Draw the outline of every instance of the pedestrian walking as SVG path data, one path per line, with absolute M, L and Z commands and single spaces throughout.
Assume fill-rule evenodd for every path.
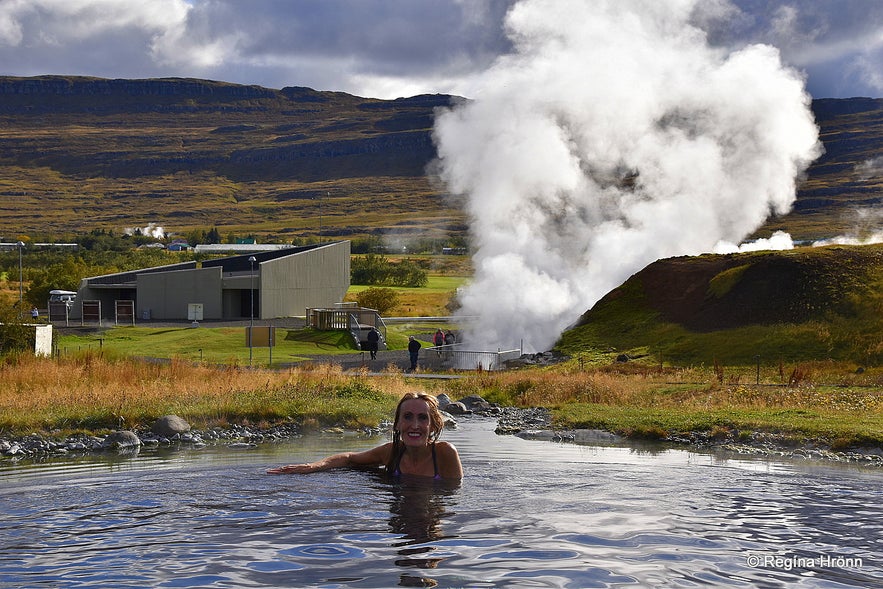
M 409 336 L 409 341 L 408 348 L 410 360 L 410 370 L 414 372 L 417 368 L 419 352 L 422 346 L 420 342 L 413 336 Z

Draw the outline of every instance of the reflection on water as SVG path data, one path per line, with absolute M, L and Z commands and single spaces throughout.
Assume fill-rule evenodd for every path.
M 421 480 L 390 481 L 372 471 L 335 471 L 303 476 L 267 476 L 263 470 L 270 465 L 312 459 L 335 451 L 371 447 L 379 441 L 350 437 L 316 438 L 240 451 L 215 449 L 160 454 L 144 453 L 128 458 L 93 457 L 0 467 L 0 588 L 168 587 L 692 587 L 870 587 L 883 585 L 883 514 L 883 473 L 828 464 L 737 459 L 680 450 L 577 446 L 495 436 L 492 423 L 475 420 L 444 436 L 458 445 L 467 474 L 461 486 Z
M 438 547 L 427 543 L 444 538 L 440 520 L 447 514 L 446 508 L 449 503 L 455 504 L 459 483 L 446 483 L 441 481 L 404 478 L 402 482 L 396 482 L 391 485 L 392 496 L 390 503 L 391 516 L 389 525 L 392 532 L 401 535 L 401 539 L 393 542 L 392 546 L 399 548 L 397 552 L 401 557 L 395 560 L 395 566 L 423 569 L 436 569 L 445 558 L 434 553 Z M 425 576 L 403 573 L 400 579 L 399 585 L 429 587 L 438 585 L 435 580 Z

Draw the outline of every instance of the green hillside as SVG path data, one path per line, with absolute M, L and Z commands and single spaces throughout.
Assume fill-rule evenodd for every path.
M 196 79 L 113 80 L 68 76 L 43 76 L 30 78 L 0 77 L 0 238 L 10 240 L 23 236 L 59 239 L 96 229 L 116 232 L 153 223 L 177 234 L 216 226 L 222 234 L 256 235 L 263 241 L 290 242 L 293 238 L 386 236 L 440 239 L 466 235 L 465 214 L 426 170 L 436 155 L 431 133 L 435 111 L 460 99 L 439 94 L 391 100 L 378 100 L 299 87 L 275 89 Z M 883 99 L 816 100 L 813 105 L 826 151 L 802 180 L 793 213 L 771 220 L 756 232 L 761 238 L 780 228 L 797 239 L 808 240 L 877 229 L 876 215 L 866 213 L 879 204 L 883 174 L 877 171 L 883 140 Z
M 290 241 L 293 237 L 328 236 L 361 236 L 379 233 L 434 237 L 464 230 L 461 213 L 450 206 L 424 172 L 434 154 L 431 136 L 433 109 L 450 104 L 450 96 L 425 96 L 385 101 L 301 88 L 270 89 L 201 80 L 172 79 L 122 80 L 48 76 L 35 78 L 0 78 L 0 215 L 4 236 L 29 235 L 57 236 L 100 229 L 117 231 L 154 223 L 180 235 L 194 228 L 218 227 L 222 233 L 254 234 L 266 240 Z
M 578 325 L 564 334 L 557 345 L 564 352 L 576 354 L 591 350 L 610 350 L 634 356 L 649 356 L 653 361 L 687 365 L 710 364 L 751 365 L 758 361 L 766 365 L 788 362 L 836 360 L 862 366 L 883 364 L 883 245 L 867 246 L 833 246 L 785 251 L 673 258 L 660 260 L 646 267 L 603 298 L 579 320 Z

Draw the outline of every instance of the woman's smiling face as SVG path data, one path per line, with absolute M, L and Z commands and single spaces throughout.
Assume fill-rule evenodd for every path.
M 432 426 L 429 407 L 425 400 L 419 399 L 410 399 L 403 402 L 399 408 L 398 423 L 397 428 L 401 435 L 401 438 L 404 444 L 411 446 L 428 444 Z

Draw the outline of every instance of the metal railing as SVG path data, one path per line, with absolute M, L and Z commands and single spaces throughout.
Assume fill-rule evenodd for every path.
M 359 346 L 367 334 L 363 333 L 366 328 L 375 327 L 381 335 L 379 345 L 379 349 L 386 349 L 387 333 L 387 327 L 379 313 L 372 309 L 363 308 L 341 307 L 342 308 L 326 309 L 311 308 L 307 309 L 307 325 L 312 328 L 320 330 L 342 330 L 349 331 L 356 345 Z
M 427 347 L 421 362 L 425 367 L 435 370 L 475 370 L 480 371 L 484 370 L 493 371 L 506 369 L 505 363 L 510 360 L 519 358 L 522 354 L 521 350 L 478 351 L 465 349 L 462 344 L 454 344 Z

